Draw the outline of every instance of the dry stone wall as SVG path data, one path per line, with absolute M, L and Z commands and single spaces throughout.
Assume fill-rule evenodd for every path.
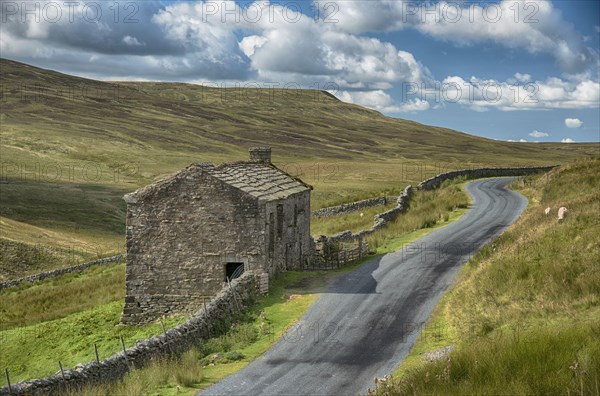
M 439 187 L 444 181 L 464 176 L 468 179 L 482 178 L 485 177 L 523 176 L 541 172 L 548 172 L 559 165 L 554 166 L 538 167 L 499 168 L 491 168 L 469 169 L 454 171 L 441 174 L 425 180 L 419 184 L 417 188 L 420 190 L 431 190 Z
M 12 385 L 12 393 L 7 386 L 0 388 L 0 395 L 57 395 L 64 394 L 67 388 L 76 389 L 89 384 L 100 383 L 118 380 L 132 367 L 141 368 L 154 359 L 169 355 L 180 355 L 202 339 L 206 339 L 224 329 L 230 321 L 234 320 L 239 311 L 245 310 L 251 303 L 258 287 L 254 273 L 247 272 L 239 278 L 233 280 L 230 287 L 225 287 L 211 302 L 206 305 L 206 311 L 202 309 L 198 311 L 186 322 L 171 329 L 160 335 L 142 341 L 138 341 L 136 345 L 125 350 L 127 356 L 121 351 L 102 361 L 78 365 L 75 369 L 64 370 L 64 377 L 59 373 L 45 378 L 28 381 Z
M 95 260 L 85 263 L 69 267 L 56 269 L 55 270 L 47 271 L 21 278 L 0 282 L 0 290 L 16 286 L 25 282 L 33 283 L 53 278 L 70 273 L 75 272 L 82 271 L 93 266 L 105 265 L 118 262 L 124 259 L 124 255 L 118 255 Z
M 393 208 L 381 213 L 374 215 L 374 223 L 371 228 L 354 233 L 348 230 L 339 233 L 329 237 L 327 237 L 327 243 L 347 242 L 357 240 L 371 234 L 385 226 L 387 223 L 396 219 L 398 215 L 406 211 L 410 199 L 413 193 L 413 188 L 409 184 L 396 200 L 397 205 Z
M 488 177 L 523 176 L 540 172 L 546 172 L 551 170 L 557 166 L 548 166 L 544 167 L 493 168 L 467 169 L 444 173 L 425 180 L 418 185 L 418 190 L 431 190 L 439 187 L 444 181 L 464 176 L 469 179 Z M 397 206 L 385 212 L 375 215 L 375 219 L 374 224 L 371 228 L 354 233 L 348 230 L 339 233 L 332 236 L 324 237 L 327 243 L 349 242 L 354 241 L 371 234 L 395 219 L 408 208 L 408 204 L 413 192 L 413 187 L 409 185 L 397 199 Z M 383 198 L 372 198 L 374 199 L 354 202 L 336 207 L 322 209 L 329 216 L 340 213 L 335 211 L 342 210 L 341 207 L 352 208 L 358 205 L 363 205 L 362 202 L 369 201 L 375 202 Z
M 342 214 L 361 210 L 372 207 L 386 205 L 398 197 L 375 197 L 367 199 L 349 203 L 331 207 L 324 208 L 312 211 L 311 216 L 314 217 L 328 217 Z

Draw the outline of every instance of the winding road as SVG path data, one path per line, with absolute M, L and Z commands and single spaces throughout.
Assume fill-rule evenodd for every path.
M 467 190 L 473 199 L 473 205 L 461 219 L 447 226 L 436 230 L 401 250 L 370 261 L 353 271 L 336 278 L 325 292 L 293 328 L 266 353 L 241 370 L 202 392 L 201 395 L 329 395 L 333 396 L 366 394 L 367 389 L 373 386 L 374 377 L 381 377 L 393 371 L 408 354 L 419 333 L 438 301 L 453 281 L 458 271 L 470 256 L 516 220 L 527 205 L 527 198 L 505 187 L 513 178 L 494 178 L 474 181 L 467 185 Z

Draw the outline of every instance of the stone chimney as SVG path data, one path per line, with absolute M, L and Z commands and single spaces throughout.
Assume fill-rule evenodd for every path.
M 250 160 L 256 162 L 260 162 L 268 164 L 272 163 L 271 162 L 271 148 L 269 147 L 253 147 L 249 149 Z

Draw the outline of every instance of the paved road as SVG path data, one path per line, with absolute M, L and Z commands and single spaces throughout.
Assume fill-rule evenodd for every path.
M 458 221 L 431 233 L 400 251 L 369 261 L 356 270 L 338 277 L 295 326 L 264 355 L 251 363 L 244 369 L 205 390 L 201 395 L 330 395 L 334 396 L 365 394 L 376 376 L 381 377 L 393 371 L 406 356 L 418 335 L 420 327 L 424 324 L 438 301 L 449 286 L 460 268 L 472 254 L 516 220 L 527 204 L 526 197 L 505 188 L 506 184 L 515 178 L 497 178 L 470 182 L 466 188 L 474 200 L 472 208 Z

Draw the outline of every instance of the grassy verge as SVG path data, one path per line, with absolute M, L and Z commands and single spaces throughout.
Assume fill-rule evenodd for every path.
M 600 242 L 597 237 L 600 230 L 600 160 L 577 161 L 545 175 L 531 177 L 513 183 L 513 188 L 520 190 L 530 198 L 530 204 L 518 222 L 497 239 L 474 256 L 462 270 L 455 286 L 441 301 L 408 358 L 394 375 L 395 380 L 379 389 L 380 394 L 396 395 L 411 394 L 600 394 L 600 301 L 600 272 L 597 264 L 600 260 Z M 450 345 L 455 349 L 438 361 L 426 362 L 426 352 Z M 571 215 L 563 222 L 557 222 L 556 212 L 559 206 L 567 206 Z M 547 207 L 552 207 L 552 214 L 547 216 L 543 211 Z

